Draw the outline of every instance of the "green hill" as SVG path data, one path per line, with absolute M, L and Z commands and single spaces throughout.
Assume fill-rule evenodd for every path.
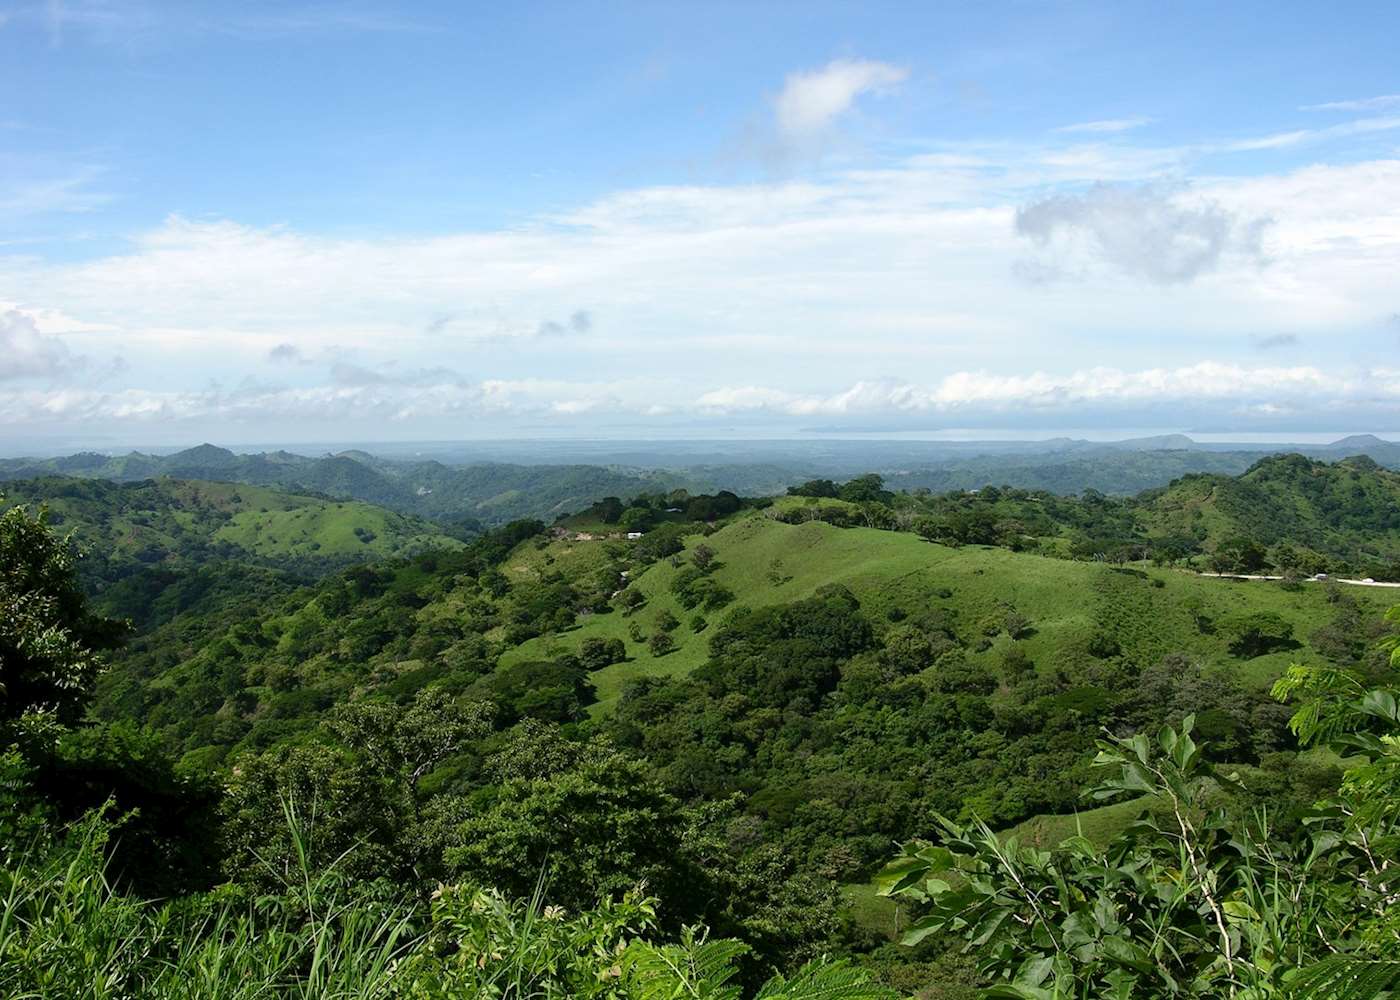
M 52 477 L 3 483 L 4 504 L 47 505 L 52 526 L 72 535 L 84 554 L 80 569 L 90 589 L 96 594 L 138 573 L 192 568 L 213 560 L 244 562 L 308 574 L 363 561 L 403 557 L 426 548 L 454 548 L 462 545 L 428 522 L 359 502 L 302 496 L 271 488 L 216 482 L 163 479 L 121 484 L 97 479 Z
M 1238 477 L 1211 475 L 1189 476 L 1137 498 L 1142 525 L 1153 534 L 1194 535 L 1213 547 L 1229 539 L 1248 538 L 1268 546 L 1286 545 L 1321 555 L 1347 559 L 1355 564 L 1400 562 L 1400 473 L 1388 471 L 1364 455 L 1329 464 L 1294 454 L 1264 458 Z
M 874 619 L 936 607 L 952 609 L 964 625 L 987 628 L 1013 610 L 1029 619 L 1033 633 L 1018 643 L 1045 670 L 1075 670 L 1094 660 L 1087 648 L 1096 636 L 1107 634 L 1139 658 L 1160 657 L 1173 650 L 1190 650 L 1210 663 L 1230 665 L 1253 683 L 1269 683 L 1297 652 L 1284 649 L 1241 664 L 1229 654 L 1226 636 L 1202 633 L 1196 622 L 1262 611 L 1279 613 L 1301 637 L 1322 626 L 1331 615 L 1326 592 L 1316 587 L 1290 591 L 1265 583 L 1230 583 L 1167 568 L 1133 569 L 1026 554 L 988 546 L 950 547 L 927 543 L 914 534 L 859 528 L 840 528 L 818 521 L 794 525 L 752 513 L 710 535 L 688 538 L 689 549 L 703 543 L 718 553 L 713 578 L 738 596 L 735 603 L 751 608 L 798 601 L 833 583 L 848 587 Z M 664 611 L 686 622 L 697 612 L 684 607 L 671 587 L 679 570 L 663 560 L 642 573 L 632 585 L 646 597 L 645 607 L 631 615 L 592 615 L 569 633 L 535 638 L 504 652 L 502 664 L 570 653 L 591 637 L 625 639 L 632 619 L 647 626 Z M 630 644 L 628 660 L 594 673 L 599 713 L 612 703 L 627 682 L 638 677 L 684 675 L 707 659 L 707 636 L 682 625 L 676 650 L 656 657 L 642 644 Z M 543 549 L 518 551 L 502 568 L 509 580 L 543 579 L 552 573 L 605 564 L 612 543 L 557 541 Z M 970 652 L 971 661 L 990 670 L 1011 640 L 1002 632 L 984 649 Z M 1390 595 L 1361 592 L 1358 601 L 1380 610 Z
M 1400 581 L 1400 475 L 1361 455 L 1330 463 L 1293 454 L 1263 457 L 1240 475 L 1191 474 L 1133 497 L 1112 497 L 1089 489 L 1077 497 L 1001 485 L 936 493 L 920 490 L 875 497 L 878 507 L 839 505 L 836 499 L 860 480 L 843 485 L 818 480 L 796 488 L 806 506 L 792 512 L 791 517 L 816 517 L 840 524 L 874 523 L 956 543 L 976 543 L 1119 563 L 1146 560 L 1233 572 L 1313 574 L 1325 572 Z
M 459 456 L 451 462 L 414 457 L 389 458 L 354 449 L 316 457 L 284 451 L 242 454 L 206 443 L 171 455 L 81 453 L 64 457 L 0 459 L 0 480 L 59 474 L 130 482 L 159 477 L 242 482 L 359 500 L 473 530 L 526 517 L 554 519 L 608 496 L 629 497 L 644 491 L 666 491 L 682 487 L 696 492 L 726 489 L 746 495 L 764 495 L 817 476 L 845 478 L 874 470 L 901 492 L 977 490 L 992 484 L 1069 496 L 1090 490 L 1113 496 L 1130 496 L 1186 476 L 1234 477 L 1272 454 L 1268 449 L 1200 445 L 1180 435 L 1111 443 L 1062 440 L 1037 442 L 750 442 L 741 451 L 725 442 L 607 444 L 603 442 L 490 443 L 436 450 L 434 454 Z M 1331 461 L 1366 455 L 1383 466 L 1400 467 L 1400 444 L 1362 435 L 1319 446 L 1290 446 L 1289 451 Z
M 264 746 L 312 729 L 334 704 L 379 693 L 401 700 L 429 685 L 499 704 L 503 722 L 524 715 L 608 725 L 634 685 L 683 680 L 714 669 L 717 637 L 767 614 L 820 604 L 834 591 L 849 594 L 873 636 L 871 675 L 856 686 L 863 699 L 906 688 L 911 679 L 880 665 L 888 644 L 915 645 L 916 687 L 941 684 L 935 663 L 952 662 L 993 705 L 1035 695 L 1050 718 L 1069 710 L 1084 718 L 1079 738 L 1091 735 L 1098 721 L 1120 717 L 1136 677 L 1182 656 L 1185 667 L 1160 668 L 1225 684 L 1243 702 L 1266 700 L 1263 690 L 1291 661 L 1344 658 L 1365 653 L 1347 634 L 1376 628 L 1388 592 L 1215 579 L 1165 567 L 1128 568 L 973 545 L 945 546 L 906 532 L 782 521 L 796 503 L 782 501 L 766 509 L 744 511 L 720 526 L 668 524 L 636 540 L 580 540 L 571 533 L 489 536 L 460 552 L 436 552 L 402 563 L 354 569 L 268 603 L 255 623 L 185 613 L 143 638 L 121 657 L 98 702 L 105 714 L 141 718 L 185 750 Z M 239 512 L 219 528 L 230 540 L 275 545 L 297 553 L 301 533 L 355 543 L 333 505 Z M 1243 734 L 1245 714 L 1219 724 Z M 1266 635 L 1249 640 L 1248 628 L 1261 622 Z M 1013 807 L 1003 808 L 1009 821 L 1025 817 Z

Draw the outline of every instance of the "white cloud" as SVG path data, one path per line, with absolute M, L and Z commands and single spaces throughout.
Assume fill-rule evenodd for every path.
M 57 176 L 38 174 L 31 165 L 26 175 L 20 174 L 16 166 L 10 163 L 9 177 L 0 183 L 0 220 L 15 220 L 52 213 L 71 214 L 89 212 L 110 201 L 110 196 L 93 188 L 93 184 L 103 171 L 95 167 L 81 167 Z
M 41 332 L 33 317 L 17 310 L 11 309 L 0 314 L 0 381 L 34 378 L 59 379 L 73 374 L 85 364 L 85 360 L 73 354 L 61 339 Z
M 962 334 L 969 329 L 1053 338 L 1099 329 L 1129 332 L 1153 321 L 1154 297 L 1099 279 L 1114 273 L 1168 286 L 1214 272 L 1230 282 L 1192 282 L 1192 297 L 1172 299 L 1180 324 L 1242 336 L 1304 316 L 1304 326 L 1355 324 L 1395 312 L 1392 277 L 1400 263 L 1400 161 L 1381 161 L 1193 185 L 1125 185 L 1036 199 L 1032 182 L 1050 173 L 1077 185 L 1097 174 L 1130 176 L 1105 155 L 1069 165 L 1061 151 L 1015 151 L 1003 156 L 914 157 L 882 168 L 766 185 L 645 189 L 609 197 L 532 228 L 409 239 L 337 240 L 292 231 L 176 218 L 135 240 L 132 250 L 68 265 L 0 257 L 0 294 L 31 309 L 47 304 L 112 333 L 83 333 L 81 349 L 99 354 L 103 337 L 120 336 L 138 372 L 142 356 L 172 365 L 260 363 L 283 342 L 310 358 L 337 346 L 362 353 L 362 362 L 401 357 L 413 364 L 462 366 L 473 345 L 525 351 L 537 369 L 543 349 L 558 357 L 558 340 L 538 337 L 543 316 L 564 327 L 582 300 L 609 316 L 607 327 L 569 340 L 569 365 L 637 364 L 636 351 L 652 351 L 663 328 L 667 348 L 741 347 L 732 363 L 752 363 L 765 344 L 770 359 L 798 335 L 814 363 L 859 349 L 969 351 Z M 1016 238 L 1016 201 L 1024 203 L 1022 230 L 1044 242 L 1035 260 L 1081 277 L 1082 291 L 1046 300 L 1011 281 L 1011 265 L 1026 255 L 1026 237 Z M 1251 223 L 1271 218 L 1262 246 L 1271 264 L 1260 271 Z M 680 363 L 714 370 L 728 358 L 681 354 Z M 427 321 L 450 315 L 440 330 Z
M 1309 130 L 1303 129 L 1231 141 L 1221 148 L 1231 152 L 1245 152 L 1284 148 L 1297 145 L 1315 136 L 1318 130 Z
M 1348 100 L 1301 106 L 1300 110 L 1307 111 L 1331 111 L 1358 112 L 1388 110 L 1400 108 L 1400 94 L 1395 95 L 1383 95 L 1362 99 Z
M 1400 129 L 1400 115 L 1363 118 L 1320 129 L 1300 129 L 1232 141 L 1213 147 L 1226 152 L 1249 152 L 1293 147 L 1309 143 L 1314 143 Z
M 833 394 L 798 394 L 761 386 L 722 388 L 705 393 L 696 400 L 698 408 L 730 413 L 765 409 L 793 416 L 838 416 L 921 412 L 946 413 L 971 408 L 1002 411 L 1023 409 L 1067 408 L 1085 404 L 1129 405 L 1165 403 L 1190 407 L 1205 401 L 1246 402 L 1259 395 L 1289 398 L 1304 395 L 1311 398 L 1344 399 L 1380 383 L 1379 372 L 1348 379 L 1310 366 L 1284 367 L 1250 367 L 1209 361 L 1181 367 L 1126 371 L 1101 366 L 1060 375 L 1042 372 L 1020 375 L 965 371 L 950 374 L 927 387 L 896 379 L 867 380 Z
M 1263 219 L 1239 219 L 1212 201 L 1155 186 L 1128 187 L 1097 184 L 1081 195 L 1053 195 L 1022 207 L 1016 215 L 1016 231 L 1043 248 L 1052 249 L 1058 260 L 1084 247 L 1116 269 L 1161 284 L 1185 283 L 1217 268 L 1227 253 L 1258 259 Z
M 676 396 L 677 387 L 643 379 L 602 382 L 535 379 L 492 379 L 469 383 L 446 371 L 420 371 L 396 377 L 340 364 L 330 385 L 303 387 L 278 386 L 249 381 L 233 388 L 161 391 L 134 388 L 108 391 L 75 387 L 52 391 L 18 389 L 0 392 L 0 422 L 15 426 L 60 421 L 66 424 L 108 427 L 117 424 L 185 424 L 277 427 L 291 422 L 303 429 L 319 428 L 344 433 L 389 423 L 406 424 L 426 420 L 448 421 L 506 416 L 545 418 L 550 416 L 606 412 L 641 414 L 660 411 L 653 400 Z
M 192 37 L 216 35 L 254 41 L 312 34 L 422 31 L 423 25 L 389 13 L 358 9 L 356 5 L 277 5 L 269 12 L 244 11 L 235 6 L 202 11 L 191 5 L 157 6 L 137 0 L 47 0 L 0 15 L 0 25 L 11 16 L 37 21 L 45 31 L 51 48 L 63 47 L 71 33 L 85 42 L 123 46 L 169 44 Z
M 981 409 L 1013 422 L 1049 412 L 1039 400 L 1068 399 L 1080 407 L 1129 404 L 1086 395 L 1073 380 L 1030 374 L 1096 365 L 1129 372 L 1148 343 L 1162 371 L 1188 369 L 1204 356 L 1252 370 L 1259 331 L 1287 330 L 1342 357 L 1368 357 L 1369 337 L 1397 310 L 1394 276 L 1400 269 L 1400 159 L 1383 159 L 1188 182 L 1190 149 L 1054 141 L 1044 145 L 959 144 L 771 183 L 654 187 L 625 191 L 508 229 L 416 237 L 335 238 L 292 229 L 172 217 L 114 253 L 62 261 L 0 255 L 0 303 L 13 303 L 77 355 L 126 357 L 131 366 L 94 389 L 5 397 L 6 429 L 21 433 L 26 421 L 92 421 L 106 430 L 144 419 L 186 421 L 325 421 L 328 426 L 414 426 L 438 436 L 491 432 L 507 419 L 640 429 L 661 422 L 745 414 L 937 413 L 962 388 L 991 387 Z M 276 370 L 292 385 L 205 392 L 191 388 L 269 371 L 268 360 L 298 361 Z M 1355 409 L 1395 394 L 1363 379 L 1370 396 L 1315 390 L 1331 406 Z M 1013 275 L 1017 264 L 1051 279 L 1031 286 Z M 887 371 L 903 376 L 897 386 L 875 377 Z M 997 400 L 1023 401 L 1025 417 Z
M 1060 133 L 1120 133 L 1139 128 L 1151 123 L 1153 119 L 1145 117 L 1131 117 L 1125 118 L 1090 121 L 1062 126 L 1053 131 Z
M 777 127 L 783 135 L 796 139 L 805 139 L 817 135 L 831 126 L 838 117 L 850 110 L 858 97 L 868 93 L 884 93 L 908 78 L 908 70 L 885 63 L 870 60 L 836 59 L 819 70 L 789 74 L 774 103 Z
M 100 422 L 130 420 L 347 423 L 351 425 L 429 417 L 577 415 L 591 413 L 692 416 L 765 412 L 792 417 L 988 413 L 1069 410 L 1082 406 L 1119 407 L 1162 404 L 1187 409 L 1223 402 L 1233 408 L 1306 405 L 1317 408 L 1395 394 L 1394 372 L 1386 368 L 1342 374 L 1310 366 L 1252 366 L 1205 360 L 1188 366 L 1131 370 L 1099 366 L 1060 374 L 1038 370 L 1024 375 L 960 370 L 926 384 L 891 378 L 861 380 L 829 393 L 804 393 L 757 384 L 716 388 L 686 397 L 682 382 L 641 378 L 609 382 L 544 379 L 493 379 L 469 383 L 446 371 L 424 371 L 396 378 L 361 369 L 340 371 L 335 384 L 301 388 L 248 383 L 228 390 L 177 391 L 66 389 L 56 391 L 14 390 L 0 393 L 0 417 L 29 422 L 45 414 Z

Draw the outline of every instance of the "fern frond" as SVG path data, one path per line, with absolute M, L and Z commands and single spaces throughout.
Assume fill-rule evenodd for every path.
M 829 963 L 809 962 L 790 979 L 779 975 L 768 981 L 756 996 L 755 1000 L 877 1000 L 896 1000 L 897 994 L 884 986 L 871 982 L 864 971 L 853 967 L 843 961 Z
M 727 939 L 708 941 L 692 928 L 684 928 L 681 943 L 660 946 L 638 941 L 630 945 L 622 957 L 622 965 L 640 1000 L 671 1000 L 688 997 L 710 1000 L 739 1000 L 740 988 L 727 984 L 738 972 L 735 960 L 750 950 L 743 942 Z
M 1291 983 L 1288 994 L 1294 1000 L 1374 1000 L 1387 995 L 1400 984 L 1400 962 L 1364 960 L 1337 954 L 1305 968 Z

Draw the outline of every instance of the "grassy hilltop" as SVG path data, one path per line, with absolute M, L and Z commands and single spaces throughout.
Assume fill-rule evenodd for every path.
M 1092 656 L 1086 650 L 1095 635 L 1110 635 L 1129 656 L 1152 659 L 1174 650 L 1191 650 L 1211 662 L 1230 665 L 1254 684 L 1268 684 L 1298 652 L 1285 648 L 1242 662 L 1229 654 L 1227 636 L 1202 631 L 1199 623 L 1262 610 L 1279 614 L 1304 638 L 1329 619 L 1328 593 L 1321 587 L 1308 584 L 1290 592 L 1275 585 L 1211 579 L 1167 568 L 1118 567 L 1020 553 L 989 546 L 950 547 L 924 541 L 916 535 L 863 528 L 839 528 L 817 521 L 794 525 L 751 512 L 710 535 L 687 537 L 687 555 L 702 543 L 717 552 L 714 579 L 734 593 L 743 607 L 761 607 L 800 600 L 833 583 L 850 587 L 872 618 L 885 621 L 895 608 L 908 614 L 930 606 L 952 609 L 962 623 L 976 627 L 1002 619 L 1013 610 L 1029 619 L 1031 633 L 1018 642 L 1043 670 L 1073 668 Z M 705 661 L 709 652 L 706 633 L 694 633 L 688 623 L 696 612 L 683 606 L 670 587 L 680 569 L 663 560 L 638 575 L 633 585 L 647 600 L 634 614 L 590 615 L 570 632 L 533 639 L 503 653 L 504 665 L 576 650 L 586 638 L 627 639 L 630 622 L 639 620 L 648 632 L 662 611 L 680 618 L 676 650 L 657 657 L 642 643 L 628 643 L 629 659 L 592 674 L 599 700 L 591 711 L 604 712 L 629 681 L 639 677 L 684 675 Z M 555 540 L 541 547 L 523 545 L 502 567 L 511 581 L 593 571 L 608 564 L 615 542 Z M 1001 630 L 985 649 L 969 652 L 970 661 L 991 669 L 1013 640 Z M 1356 600 L 1376 609 L 1385 607 L 1387 594 L 1357 592 Z

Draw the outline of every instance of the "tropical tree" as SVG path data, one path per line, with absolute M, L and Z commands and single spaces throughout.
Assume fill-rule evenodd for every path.
M 479 810 L 463 799 L 462 817 L 450 834 L 445 856 L 449 871 L 499 887 L 513 896 L 529 896 L 542 872 L 548 877 L 547 900 L 579 910 L 644 883 L 670 900 L 684 873 L 675 853 L 687 820 L 682 804 L 658 783 L 648 766 L 617 751 L 604 740 L 573 744 L 540 724 L 521 726 L 510 744 L 489 763 L 500 780 L 489 807 Z
M 32 517 L 24 506 L 17 506 L 0 514 L 0 728 L 12 727 L 24 716 L 45 716 L 61 724 L 73 723 L 81 713 L 103 664 L 100 651 L 118 646 L 126 631 L 125 623 L 107 620 L 91 613 L 76 576 L 74 551 L 69 541 L 56 535 L 48 528 L 46 511 Z

